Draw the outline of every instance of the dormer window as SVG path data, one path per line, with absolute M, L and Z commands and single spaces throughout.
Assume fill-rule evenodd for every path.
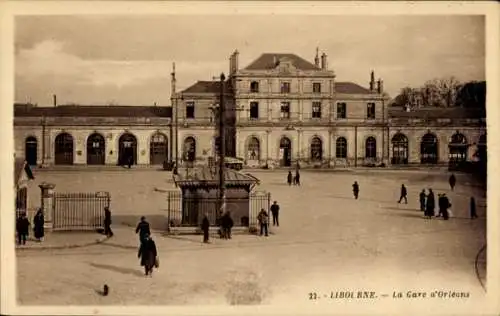
M 250 92 L 253 93 L 258 93 L 259 91 L 259 83 L 255 81 L 252 81 L 250 84 Z

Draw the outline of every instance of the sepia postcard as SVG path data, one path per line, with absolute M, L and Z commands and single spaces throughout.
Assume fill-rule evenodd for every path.
M 498 182 L 498 145 L 494 137 L 499 131 L 499 8 L 496 2 L 348 2 L 237 1 L 233 2 L 155 1 L 6 1 L 1 4 L 1 198 L 1 313 L 8 315 L 450 315 L 500 315 Z

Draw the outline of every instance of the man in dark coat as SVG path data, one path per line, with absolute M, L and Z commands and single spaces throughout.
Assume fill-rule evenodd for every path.
M 287 181 L 288 185 L 291 186 L 292 184 L 292 179 L 293 177 L 291 171 L 288 172 Z
M 400 196 L 400 200 L 399 198 L 398 205 L 403 199 L 405 200 L 405 204 L 407 204 L 407 190 L 404 184 L 402 184 L 401 189 Z
M 150 224 L 147 222 L 145 217 L 143 216 L 142 215 L 141 219 L 136 228 L 136 234 L 139 233 L 140 242 L 142 243 L 146 238 L 146 236 L 148 236 L 151 234 L 150 229 Z
M 227 211 L 222 217 L 221 219 L 222 233 L 224 239 L 231 239 L 231 231 L 234 224 L 233 219 L 232 219 L 229 211 Z
M 129 155 L 127 161 L 128 168 L 131 169 L 131 167 L 133 163 L 133 156 L 131 155 Z
M 271 205 L 270 209 L 272 214 L 273 220 L 273 226 L 279 226 L 279 212 L 280 208 L 276 201 L 274 201 L 273 205 Z
M 449 179 L 449 184 L 452 191 L 453 191 L 456 184 L 456 178 L 454 174 L 452 174 Z
M 114 235 L 112 231 L 110 226 L 112 222 L 111 219 L 111 213 L 109 207 L 105 207 L 104 210 L 104 234 L 109 237 L 111 237 Z
M 425 212 L 426 204 L 426 198 L 425 189 L 423 189 L 419 196 L 420 208 L 421 211 L 424 212 Z
M 473 219 L 478 218 L 478 216 L 476 210 L 476 206 L 475 199 L 476 198 L 472 197 L 470 199 L 470 215 L 471 219 Z
M 157 261 L 157 249 L 155 243 L 149 234 L 144 235 L 144 240 L 139 249 L 138 256 L 141 260 L 141 266 L 144 266 L 145 270 L 145 276 L 150 275 L 151 277 L 153 272 L 153 268 Z
M 294 182 L 295 185 L 299 185 L 300 187 L 300 174 L 299 169 L 296 169 L 295 173 Z
M 443 210 L 442 206 L 444 205 L 443 200 L 443 194 L 438 194 L 438 215 L 437 213 L 436 217 L 440 217 L 443 215 L 442 208 Z
M 33 221 L 34 221 L 34 234 L 35 238 L 39 241 L 43 241 L 42 240 L 44 236 L 44 215 L 42 209 L 38 209 Z
M 425 216 L 429 218 L 430 219 L 433 215 L 434 217 L 435 202 L 435 198 L 432 189 L 429 189 L 429 193 L 427 196 L 426 207 Z
M 22 213 L 18 219 L 16 221 L 16 227 L 18 238 L 18 244 L 21 245 L 25 245 L 26 243 L 27 238 L 29 234 L 29 229 L 30 223 L 28 219 L 27 218 L 25 213 Z
M 449 214 L 448 210 L 451 206 L 451 204 L 449 201 L 448 197 L 444 194 L 443 193 L 441 197 L 442 201 L 442 206 L 440 204 L 440 212 L 443 216 L 444 221 L 449 219 Z M 442 208 L 442 211 L 441 209 Z
M 203 241 L 204 243 L 208 243 L 209 241 L 209 232 L 210 224 L 207 213 L 206 212 L 202 221 L 201 226 L 203 233 Z
M 359 193 L 359 185 L 356 180 L 352 186 L 353 190 L 353 192 L 355 199 L 358 199 Z
M 267 238 L 268 234 L 268 213 L 264 210 L 266 209 L 261 209 L 261 210 L 259 213 L 257 218 L 260 225 L 260 235 L 261 237 L 264 233 Z

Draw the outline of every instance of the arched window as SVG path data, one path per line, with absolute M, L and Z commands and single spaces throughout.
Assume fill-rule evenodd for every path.
M 368 158 L 373 159 L 377 157 L 376 139 L 375 138 L 370 136 L 366 139 L 365 148 L 365 158 Z
M 74 149 L 73 138 L 70 134 L 66 133 L 60 133 L 55 139 L 55 153 L 54 157 L 55 159 L 55 164 L 60 165 L 69 165 L 73 164 L 73 153 Z
M 421 163 L 426 164 L 436 164 L 438 161 L 438 141 L 436 137 L 436 136 L 431 133 L 426 133 L 423 137 L 422 136 L 420 153 L 421 157 Z
M 194 162 L 196 159 L 196 140 L 192 137 L 187 137 L 184 142 L 184 150 L 183 154 L 184 160 L 190 162 Z
M 460 163 L 467 161 L 468 143 L 466 138 L 463 134 L 456 132 L 451 138 L 449 145 L 449 163 L 455 164 Z
M 260 144 L 259 140 L 255 137 L 251 137 L 248 142 L 247 149 L 247 159 L 250 160 L 260 160 Z
M 280 141 L 280 157 L 281 165 L 287 167 L 291 166 L 291 162 L 292 148 L 290 139 L 286 137 L 282 137 Z
M 136 164 L 137 162 L 137 140 L 134 135 L 129 133 L 124 133 L 119 139 L 119 156 L 118 161 L 119 165 Z
M 34 136 L 30 136 L 26 138 L 25 143 L 25 159 L 28 164 L 33 166 L 37 165 L 38 149 L 38 145 L 37 140 Z
M 344 159 L 347 158 L 347 142 L 346 138 L 342 137 L 338 137 L 336 141 L 336 158 Z
M 394 164 L 407 164 L 408 162 L 408 139 L 405 135 L 401 133 L 396 133 L 392 139 L 392 156 L 391 163 Z
M 164 163 L 168 158 L 168 142 L 167 138 L 164 134 L 160 133 L 156 133 L 151 137 L 150 144 L 150 165 L 160 165 Z
M 322 161 L 322 153 L 323 155 L 322 148 L 322 142 L 320 138 L 319 137 L 315 137 L 311 140 L 310 151 L 310 158 L 312 162 Z
M 252 81 L 250 85 L 250 92 L 255 93 L 259 92 L 259 83 L 256 81 Z
M 106 154 L 105 145 L 105 139 L 100 133 L 95 133 L 90 135 L 87 139 L 87 165 L 105 165 L 105 152 Z

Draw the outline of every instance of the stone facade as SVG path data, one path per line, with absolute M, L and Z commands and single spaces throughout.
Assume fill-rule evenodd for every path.
M 239 70 L 238 63 L 239 52 L 235 51 L 230 57 L 228 78 L 221 87 L 221 81 L 199 81 L 181 92 L 175 92 L 175 69 L 173 73 L 172 107 L 69 106 L 37 107 L 30 105 L 15 105 L 15 149 L 18 157 L 25 157 L 33 164 L 86 164 L 90 161 L 88 156 L 100 153 L 98 164 L 117 165 L 125 143 L 132 141 L 135 152 L 134 164 L 159 164 L 165 161 L 192 161 L 196 164 L 206 164 L 210 157 L 215 157 L 219 104 L 222 93 L 224 99 L 225 113 L 226 153 L 243 159 L 246 165 L 255 167 L 274 166 L 290 167 L 298 163 L 302 166 L 338 168 L 386 164 L 446 164 L 453 158 L 463 161 L 475 160 L 476 146 L 486 146 L 486 124 L 484 111 L 474 111 L 460 108 L 404 110 L 391 107 L 381 79 L 376 80 L 372 70 L 367 89 L 355 83 L 338 81 L 334 72 L 328 68 L 327 56 L 318 52 L 313 64 L 293 54 L 263 54 L 245 68 Z M 64 145 L 55 141 L 63 132 L 70 135 Z M 59 146 L 67 146 L 65 153 L 56 158 Z M 449 143 L 458 139 L 460 143 L 450 147 Z M 94 135 L 101 137 L 102 143 L 95 140 Z M 127 142 L 122 139 L 122 135 L 128 135 Z

